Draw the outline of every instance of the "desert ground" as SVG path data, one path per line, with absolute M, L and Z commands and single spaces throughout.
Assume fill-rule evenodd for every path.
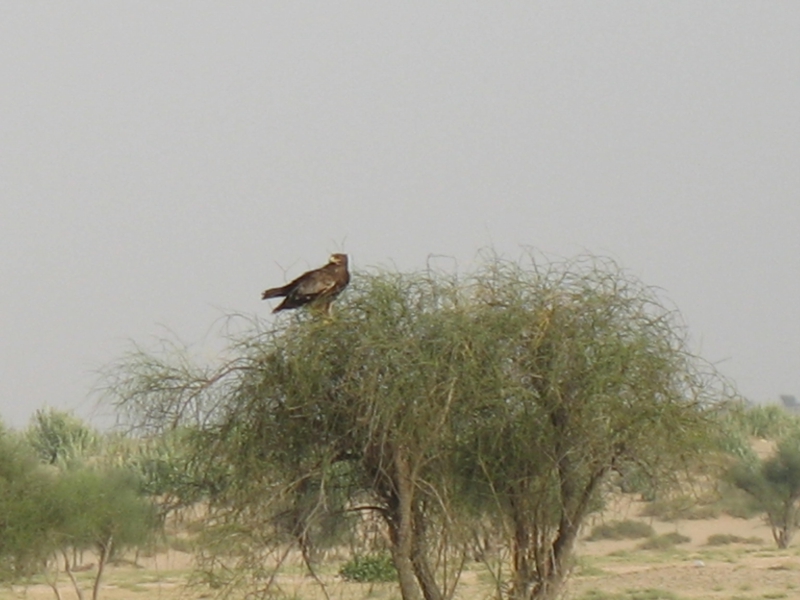
M 725 516 L 701 520 L 697 519 L 666 522 L 640 516 L 643 504 L 634 502 L 618 502 L 586 527 L 587 533 L 594 524 L 626 519 L 643 521 L 651 525 L 659 535 L 676 532 L 690 539 L 665 549 L 641 549 L 642 539 L 588 541 L 585 535 L 579 542 L 574 570 L 564 593 L 565 600 L 740 600 L 800 598 L 800 546 L 778 551 L 773 541 L 770 530 L 761 518 L 741 519 Z M 170 600 L 212 598 L 216 593 L 207 587 L 187 585 L 192 571 L 192 560 L 189 554 L 172 550 L 147 557 L 139 556 L 137 564 L 128 561 L 108 567 L 100 598 L 108 600 Z M 392 599 L 400 597 L 395 584 L 344 583 L 337 574 L 339 566 L 334 560 L 320 568 L 319 578 L 326 582 L 330 599 Z M 278 580 L 287 597 L 297 599 L 325 599 L 325 594 L 299 564 L 287 568 Z M 481 563 L 472 563 L 463 575 L 456 597 L 463 599 L 488 599 L 496 596 L 491 577 Z M 0 589 L 0 600 L 22 599 L 35 600 L 55 598 L 53 590 L 40 580 L 25 586 L 19 585 Z M 62 600 L 78 598 L 67 578 L 62 573 L 59 584 Z M 92 569 L 77 574 L 86 598 L 91 598 Z M 738 536 L 742 541 L 717 545 L 708 545 L 709 537 L 715 534 Z

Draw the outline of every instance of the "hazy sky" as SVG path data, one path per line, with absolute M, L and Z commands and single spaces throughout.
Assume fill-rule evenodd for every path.
M 169 330 L 188 342 L 200 341 L 227 312 L 267 315 L 273 305 L 259 300 L 260 291 L 324 262 L 331 251 L 346 251 L 357 269 L 375 265 L 422 269 L 431 253 L 450 256 L 466 271 L 482 246 L 516 258 L 525 244 L 557 257 L 586 251 L 611 257 L 677 304 L 689 326 L 695 350 L 718 365 L 754 401 L 776 400 L 779 393 L 800 393 L 800 2 L 640 2 L 229 2 L 3 2 L 0 14 L 0 418 L 12 427 L 24 426 L 33 410 L 46 405 L 91 414 L 98 369 L 121 355 L 132 339 L 146 346 Z

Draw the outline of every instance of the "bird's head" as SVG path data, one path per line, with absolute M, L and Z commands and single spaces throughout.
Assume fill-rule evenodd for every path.
M 346 254 L 336 253 L 331 255 L 329 259 L 329 263 L 334 264 L 347 266 L 348 258 Z

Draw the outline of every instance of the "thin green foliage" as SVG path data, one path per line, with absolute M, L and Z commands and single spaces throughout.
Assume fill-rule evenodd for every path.
M 42 462 L 64 469 L 77 467 L 81 465 L 98 452 L 100 444 L 100 438 L 99 434 L 79 419 L 70 413 L 51 409 L 38 409 L 31 419 L 31 423 L 25 433 L 26 439 Z
M 715 374 L 687 351 L 684 328 L 675 312 L 664 308 L 657 294 L 609 263 L 589 256 L 563 263 L 511 262 L 487 255 L 481 269 L 466 278 L 448 273 L 357 273 L 330 320 L 303 311 L 269 323 L 255 320 L 232 340 L 223 360 L 217 366 L 196 366 L 174 346 L 161 356 L 137 350 L 110 371 L 108 384 L 117 404 L 142 426 L 162 431 L 181 427 L 191 430 L 195 473 L 223 468 L 218 487 L 209 495 L 208 547 L 216 550 L 207 562 L 219 572 L 249 573 L 269 588 L 275 578 L 264 574 L 265 565 L 281 565 L 288 543 L 300 548 L 313 575 L 314 549 L 346 539 L 364 542 L 365 524 L 377 518 L 387 539 L 404 598 L 445 598 L 453 592 L 476 523 L 492 524 L 513 551 L 515 597 L 548 597 L 566 575 L 572 544 L 586 515 L 602 505 L 601 484 L 610 472 L 634 466 L 653 478 L 672 476 L 705 446 L 712 408 L 720 392 Z M 217 556 L 236 557 L 236 570 Z

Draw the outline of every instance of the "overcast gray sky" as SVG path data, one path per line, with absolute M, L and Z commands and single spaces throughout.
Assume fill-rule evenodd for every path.
M 120 356 L 131 340 L 147 345 L 168 329 L 189 343 L 202 340 L 221 316 L 233 311 L 267 316 L 272 305 L 258 299 L 261 290 L 323 263 L 331 251 L 347 251 L 356 269 L 380 264 L 422 269 L 431 253 L 452 256 L 465 271 L 483 246 L 516 258 L 525 244 L 559 257 L 587 251 L 611 257 L 677 304 L 689 326 L 695 350 L 714 363 L 753 401 L 774 401 L 780 393 L 800 394 L 800 2 L 608 2 L 166 2 L 128 2 L 3 2 L 0 10 L 0 415 L 6 424 L 23 427 L 34 409 L 47 405 L 90 414 L 97 369 Z

